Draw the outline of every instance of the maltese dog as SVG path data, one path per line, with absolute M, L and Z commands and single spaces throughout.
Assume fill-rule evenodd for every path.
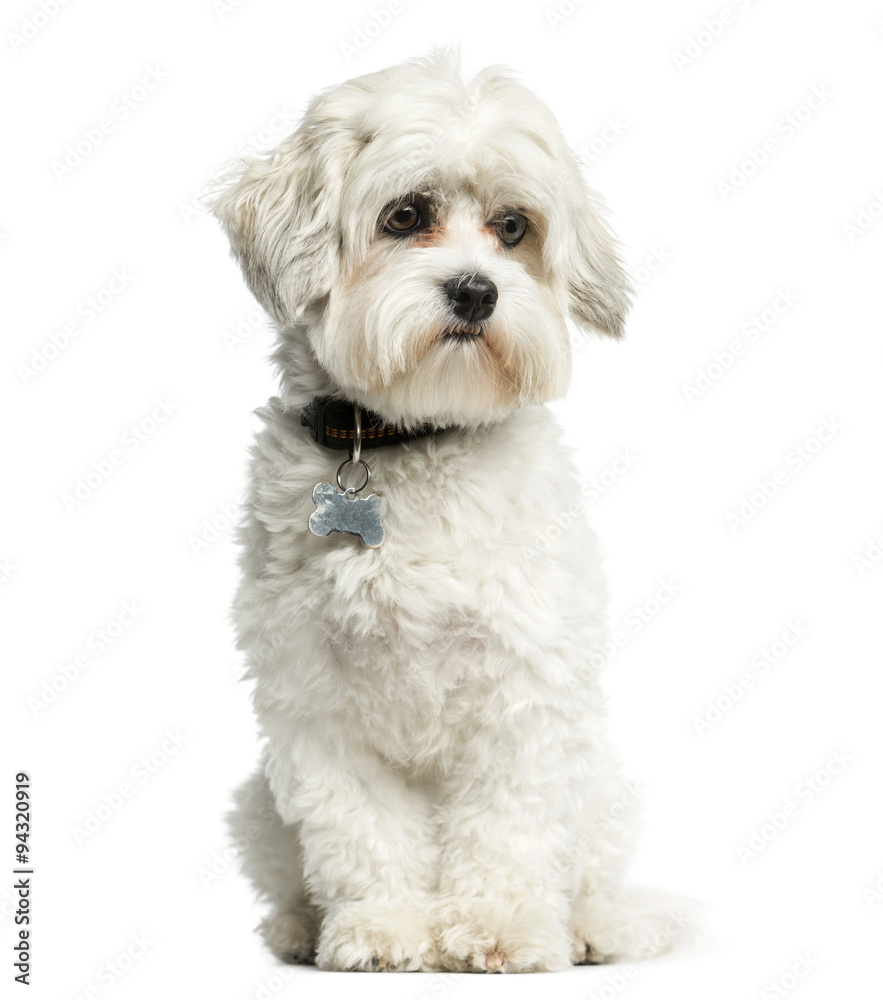
M 276 956 L 333 970 L 529 972 L 659 953 L 669 947 L 684 921 L 663 896 L 623 888 L 634 790 L 623 779 L 608 740 L 598 670 L 605 644 L 605 588 L 596 538 L 584 520 L 578 478 L 547 403 L 567 391 L 571 367 L 568 322 L 615 337 L 621 334 L 631 291 L 599 198 L 587 187 L 549 109 L 507 73 L 496 66 L 464 81 L 453 54 L 442 52 L 329 88 L 312 101 L 298 127 L 270 156 L 239 165 L 212 202 L 248 284 L 278 329 L 279 393 L 261 411 L 241 540 L 243 577 L 233 612 L 266 750 L 259 771 L 238 793 L 232 825 L 246 871 L 269 908 L 260 930 Z

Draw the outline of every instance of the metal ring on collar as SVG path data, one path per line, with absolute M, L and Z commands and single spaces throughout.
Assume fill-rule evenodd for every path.
M 354 466 L 360 463 L 361 459 L 361 445 L 362 439 L 361 416 L 361 411 L 359 405 L 354 405 L 354 442 L 351 456 L 351 460 Z
M 357 463 L 351 459 L 347 459 L 338 467 L 336 480 L 338 487 L 347 493 L 357 493 L 364 489 L 370 478 L 370 468 L 364 460 L 359 459 Z M 350 465 L 356 466 L 356 464 L 361 465 L 364 470 L 365 477 L 363 482 L 357 487 L 344 487 L 341 478 L 341 474 L 345 466 Z

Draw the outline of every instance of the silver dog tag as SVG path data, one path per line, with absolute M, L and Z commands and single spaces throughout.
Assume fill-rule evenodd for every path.
M 358 535 L 365 546 L 377 548 L 384 540 L 384 531 L 381 521 L 387 510 L 387 498 L 377 494 L 371 494 L 363 498 L 356 495 L 356 491 L 351 488 L 341 493 L 330 483 L 319 483 L 313 489 L 312 498 L 317 507 L 309 519 L 309 529 L 315 535 L 324 537 L 334 532 Z

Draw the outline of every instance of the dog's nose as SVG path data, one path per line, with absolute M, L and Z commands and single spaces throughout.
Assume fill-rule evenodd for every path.
M 452 304 L 453 313 L 459 318 L 471 323 L 477 322 L 490 316 L 494 310 L 499 293 L 493 282 L 477 274 L 464 274 L 457 278 L 452 278 L 445 283 L 445 291 Z

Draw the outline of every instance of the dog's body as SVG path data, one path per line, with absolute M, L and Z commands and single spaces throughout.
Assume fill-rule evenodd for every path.
M 603 660 L 605 593 L 596 541 L 582 517 L 578 481 L 544 401 L 562 393 L 570 371 L 565 318 L 617 335 L 629 294 L 610 238 L 546 109 L 498 70 L 465 84 L 445 56 L 352 81 L 317 98 L 298 130 L 269 161 L 256 161 L 223 193 L 216 206 L 251 285 L 279 326 L 282 395 L 267 406 L 255 449 L 236 622 L 255 685 L 254 703 L 267 745 L 262 769 L 241 792 L 233 824 L 249 875 L 272 908 L 262 930 L 277 955 L 334 969 L 544 970 L 663 949 L 658 913 L 621 891 L 629 837 L 622 819 L 628 799 L 607 740 L 597 665 Z M 349 400 L 406 429 L 429 424 L 438 432 L 370 451 L 371 486 L 387 499 L 383 543 L 375 550 L 346 533 L 317 537 L 308 528 L 315 484 L 331 480 L 344 454 L 316 444 L 302 424 L 301 412 L 316 396 Z

